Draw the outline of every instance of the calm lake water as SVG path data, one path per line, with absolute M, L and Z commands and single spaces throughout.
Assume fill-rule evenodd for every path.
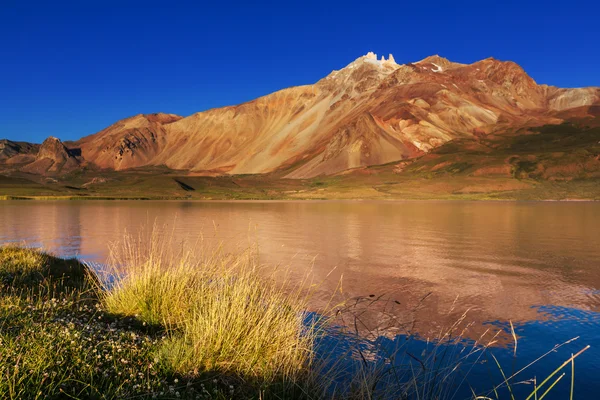
M 567 203 L 463 202 L 356 202 L 331 201 L 265 202 L 87 201 L 2 201 L 0 205 L 0 242 L 25 242 L 65 255 L 102 263 L 106 259 L 109 243 L 119 238 L 127 230 L 130 234 L 153 224 L 168 225 L 178 239 L 196 240 L 202 233 L 208 241 L 224 241 L 229 251 L 258 242 L 262 264 L 289 266 L 298 279 L 310 270 L 315 281 L 320 283 L 311 305 L 317 311 L 326 304 L 341 281 L 341 296 L 346 298 L 374 295 L 399 302 L 396 312 L 405 315 L 409 309 L 414 322 L 413 329 L 425 343 L 468 311 L 466 319 L 472 323 L 465 336 L 474 341 L 488 330 L 507 329 L 511 320 L 519 337 L 517 362 L 511 361 L 512 348 L 498 351 L 498 356 L 514 370 L 568 339 L 579 336 L 578 340 L 561 348 L 521 377 L 542 377 L 588 343 L 592 348 L 576 360 L 577 395 L 600 392 L 600 313 L 600 203 L 574 202 Z M 569 379 L 564 379 L 550 398 L 561 398 L 568 391 Z M 364 323 L 377 324 L 384 316 L 383 311 L 375 308 Z M 386 335 L 391 343 L 401 337 Z

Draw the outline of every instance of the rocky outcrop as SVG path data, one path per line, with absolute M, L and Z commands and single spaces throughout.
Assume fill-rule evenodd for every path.
M 565 89 L 551 88 L 548 98 L 548 105 L 550 109 L 560 111 L 583 106 L 588 106 L 600 103 L 600 90 L 597 88 L 583 88 Z
M 377 60 L 377 55 L 374 53 L 370 51 L 364 56 L 367 59 Z
M 67 149 L 59 139 L 51 136 L 46 139 L 42 144 L 36 157 L 37 160 L 44 159 L 48 159 L 52 161 L 57 164 L 62 164 L 72 157 Z
M 34 161 L 21 169 L 25 172 L 46 175 L 65 173 L 69 172 L 79 167 L 81 160 L 77 157 L 56 137 L 48 137 L 41 145 Z

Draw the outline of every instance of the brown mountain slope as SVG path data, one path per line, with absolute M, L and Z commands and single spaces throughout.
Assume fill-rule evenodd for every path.
M 158 114 L 138 115 L 122 120 L 99 132 L 71 144 L 72 147 L 80 148 L 83 158 L 92 162 L 102 168 L 107 168 L 118 170 L 153 164 L 153 159 L 164 150 L 166 143 L 165 125 L 169 124 L 182 118 L 182 117 L 171 114 L 156 113 Z
M 586 108 L 600 103 L 600 88 L 562 89 L 538 84 L 515 63 L 503 62 L 490 58 L 468 65 L 455 63 L 438 56 L 433 56 L 412 64 L 398 65 L 392 58 L 378 60 L 372 52 L 312 85 L 288 88 L 240 105 L 209 110 L 185 118 L 168 114 L 139 115 L 120 121 L 98 133 L 68 145 L 72 148 L 79 148 L 84 160 L 101 168 L 120 170 L 137 167 L 165 165 L 169 168 L 188 171 L 193 175 L 248 174 L 278 172 L 289 178 L 303 178 L 337 173 L 344 170 L 406 159 L 424 154 L 454 139 L 466 139 L 514 128 L 559 124 L 573 115 L 579 118 Z
M 22 171 L 35 174 L 51 175 L 70 172 L 76 169 L 80 166 L 82 160 L 74 154 L 76 152 L 68 150 L 65 146 L 58 138 L 52 137 L 48 137 L 39 148 L 34 161 L 22 167 Z

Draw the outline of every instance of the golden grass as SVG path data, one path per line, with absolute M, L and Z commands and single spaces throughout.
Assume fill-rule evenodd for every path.
M 168 337 L 161 346 L 159 356 L 179 374 L 190 375 L 212 371 L 233 374 L 265 382 L 280 380 L 293 382 L 307 371 L 312 361 L 313 342 L 317 333 L 314 327 L 304 325 L 306 303 L 301 284 L 291 289 L 289 285 L 276 283 L 262 272 L 251 249 L 236 255 L 226 255 L 221 248 L 208 251 L 201 241 L 194 245 L 177 245 L 172 238 L 164 238 L 155 228 L 149 238 L 126 236 L 122 242 L 112 247 L 108 271 L 113 280 L 110 289 L 103 291 L 103 302 L 110 313 L 134 316 L 149 324 L 163 325 L 168 328 Z
M 38 273 L 43 274 L 46 268 L 48 255 L 38 250 L 14 246 L 2 246 L 0 249 L 0 269 L 3 274 L 23 274 Z

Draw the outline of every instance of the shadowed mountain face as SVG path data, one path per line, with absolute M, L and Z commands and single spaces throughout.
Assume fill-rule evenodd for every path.
M 24 171 L 42 174 L 67 172 L 84 165 L 102 169 L 121 170 L 138 167 L 164 165 L 172 169 L 188 171 L 192 175 L 254 174 L 278 172 L 286 178 L 304 178 L 334 174 L 350 169 L 405 160 L 426 154 L 452 140 L 475 138 L 517 129 L 556 124 L 575 118 L 595 119 L 594 106 L 600 105 L 600 88 L 564 89 L 538 84 L 515 63 L 503 62 L 490 58 L 469 65 L 454 63 L 436 55 L 412 64 L 397 65 L 392 57 L 377 59 L 375 54 L 369 53 L 312 85 L 288 88 L 240 105 L 209 110 L 185 118 L 169 114 L 138 115 L 121 121 L 95 134 L 68 144 L 68 148 L 44 142 L 34 160 L 36 146 L 22 144 L 16 149 L 5 141 L 0 154 L 0 163 L 17 165 Z
M 35 155 L 39 150 L 40 145 L 23 142 L 14 142 L 3 138 L 0 142 L 0 163 L 15 164 L 22 164 L 31 162 L 35 159 Z

